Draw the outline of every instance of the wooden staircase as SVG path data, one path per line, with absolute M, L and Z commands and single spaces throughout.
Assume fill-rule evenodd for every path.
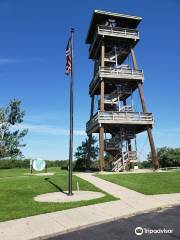
M 126 152 L 117 154 L 114 158 L 112 164 L 112 171 L 115 172 L 119 172 L 125 170 L 125 168 L 126 164 L 131 163 L 137 162 L 137 155 L 136 151 L 128 151 Z

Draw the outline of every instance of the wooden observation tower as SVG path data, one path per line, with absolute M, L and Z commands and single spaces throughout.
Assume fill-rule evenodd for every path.
M 153 114 L 148 112 L 145 102 L 142 87 L 144 77 L 143 70 L 139 69 L 136 60 L 134 49 L 140 38 L 139 33 L 136 28 L 142 19 L 140 17 L 95 10 L 93 14 L 86 40 L 86 43 L 90 45 L 89 50 L 89 58 L 94 61 L 94 71 L 93 78 L 89 86 L 89 92 L 91 99 L 90 119 L 87 123 L 86 127 L 86 131 L 89 138 L 89 149 L 87 163 L 87 168 L 89 168 L 91 153 L 90 154 L 92 134 L 99 133 L 99 168 L 102 172 L 104 168 L 104 152 L 111 154 L 112 158 L 111 166 L 113 171 L 123 171 L 127 164 L 137 162 L 136 138 L 136 134 L 146 131 L 148 135 L 151 151 L 152 162 L 155 170 L 159 167 L 155 146 L 151 130 L 153 123 Z M 142 111 L 136 111 L 133 102 L 133 93 L 137 90 L 141 101 Z M 95 105 L 95 98 L 97 98 L 97 102 Z

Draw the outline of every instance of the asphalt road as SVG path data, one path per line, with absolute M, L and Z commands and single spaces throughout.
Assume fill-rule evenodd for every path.
M 53 238 L 49 238 L 49 240 L 131 240 L 135 239 L 142 240 L 140 239 L 157 240 L 173 240 L 180 239 L 180 206 L 170 208 L 155 212 L 148 213 L 135 216 L 126 219 L 122 219 L 115 221 L 95 226 L 62 235 L 57 236 Z M 153 230 L 173 230 L 173 233 L 145 233 L 145 228 Z M 143 227 L 143 235 L 135 235 L 135 227 Z M 142 232 L 141 228 L 138 232 Z

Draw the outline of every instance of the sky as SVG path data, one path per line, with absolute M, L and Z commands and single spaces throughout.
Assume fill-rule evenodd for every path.
M 6 106 L 11 99 L 16 98 L 22 100 L 22 107 L 26 112 L 25 121 L 20 128 L 28 128 L 29 132 L 23 141 L 28 145 L 23 150 L 24 157 L 35 158 L 40 157 L 46 159 L 68 159 L 69 125 L 69 86 L 70 80 L 65 74 L 65 50 L 71 27 L 75 27 L 74 46 L 75 109 L 74 116 L 74 151 L 85 137 L 85 126 L 90 114 L 90 98 L 88 94 L 88 86 L 92 78 L 93 66 L 92 61 L 88 59 L 88 46 L 84 43 L 93 11 L 97 9 L 141 16 L 143 19 L 139 26 L 140 35 L 141 39 L 135 48 L 136 55 L 139 68 L 143 69 L 145 77 L 143 88 L 146 102 L 149 112 L 153 112 L 155 122 L 153 131 L 156 147 L 168 146 L 173 147 L 180 147 L 180 48 L 180 0 L 161 0 L 155 1 L 133 0 L 75 0 L 64 1 L 54 0 L 0 0 L 0 79 L 1 85 L 0 106 Z M 147 134 L 143 133 L 137 137 L 138 147 L 144 157 L 149 150 L 148 145 Z

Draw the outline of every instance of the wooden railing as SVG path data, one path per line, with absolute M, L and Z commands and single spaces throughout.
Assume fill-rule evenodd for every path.
M 93 40 L 91 45 L 89 49 L 89 54 L 91 55 L 92 50 L 94 47 L 98 35 L 112 36 L 124 38 L 128 38 L 136 40 L 139 39 L 139 32 L 137 30 L 125 28 L 115 27 L 106 26 L 102 25 L 99 25 L 97 28 L 96 32 L 95 32 Z
M 128 68 L 124 68 L 120 66 L 121 67 L 100 67 L 99 69 L 99 73 L 102 78 L 102 74 L 104 76 L 112 75 L 115 76 L 120 75 L 121 77 L 122 79 L 122 77 L 129 78 L 130 75 L 131 78 L 135 78 L 137 77 L 141 79 L 142 77 L 143 79 L 143 70 L 136 70 Z
M 137 162 L 137 152 L 135 151 L 128 151 L 122 154 L 123 162 L 123 163 L 132 162 L 130 161 L 134 162 Z
M 99 122 L 104 123 L 104 121 L 120 121 L 118 120 L 127 121 L 127 120 L 134 121 L 153 121 L 152 114 L 150 113 L 132 112 L 117 112 L 99 111 L 97 115 L 98 115 L 97 118 L 99 121 Z
M 88 120 L 86 127 L 87 131 L 88 131 L 93 128 L 96 124 L 107 123 L 111 123 L 111 124 L 115 123 L 124 124 L 149 124 L 149 125 L 153 124 L 153 118 L 152 113 L 133 112 L 122 112 L 112 111 L 114 112 L 108 111 L 98 111 L 93 117 L 89 122 Z
M 124 112 L 133 112 L 134 110 L 132 106 L 129 106 L 128 105 L 121 107 L 119 110 L 119 111 Z
M 118 153 L 114 158 L 112 164 L 113 168 L 112 166 L 112 171 L 116 172 L 120 171 L 124 169 L 123 164 L 122 158 L 122 154 L 120 153 Z
M 139 39 L 139 32 L 137 30 L 133 29 L 124 28 L 118 27 L 113 27 L 109 26 L 99 25 L 98 28 L 98 34 L 103 35 L 108 35 L 112 36 L 111 35 L 115 36 L 128 38 Z
M 135 151 L 128 151 L 128 157 L 129 161 L 133 160 L 137 160 L 137 152 Z
M 125 169 L 125 165 L 129 162 L 137 162 L 137 152 L 135 151 L 129 151 L 122 153 L 118 153 L 114 158 L 112 163 L 113 169 L 112 167 L 112 171 L 121 171 Z
M 99 79 L 105 77 L 105 78 L 128 79 L 133 80 L 131 79 L 138 80 L 142 80 L 144 79 L 143 70 L 139 70 L 129 69 L 121 67 L 117 68 L 118 67 L 99 67 L 99 68 L 96 73 L 93 79 L 90 84 L 90 89 L 92 89 Z

